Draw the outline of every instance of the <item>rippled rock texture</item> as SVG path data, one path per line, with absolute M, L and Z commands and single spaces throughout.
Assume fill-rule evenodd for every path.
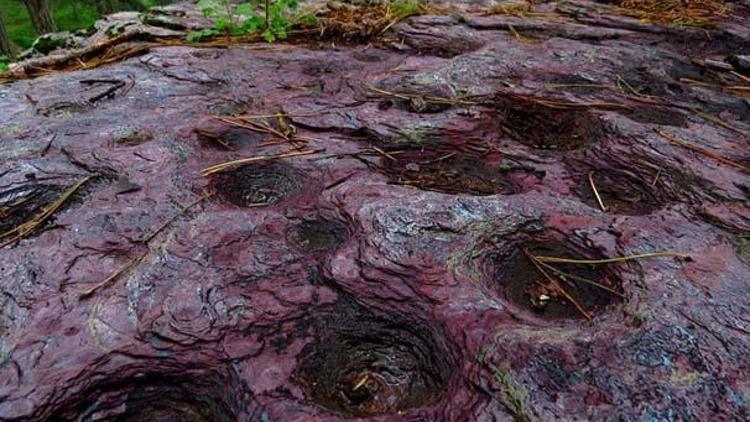
M 747 420 L 750 403 L 750 178 L 750 104 L 743 74 L 724 58 L 750 54 L 747 4 L 733 3 L 738 15 L 712 30 L 666 28 L 616 14 L 607 4 L 578 2 L 538 4 L 537 13 L 522 17 L 486 13 L 491 3 L 455 2 L 456 14 L 410 17 L 370 44 L 290 43 L 237 45 L 228 47 L 152 46 L 141 55 L 97 69 L 58 73 L 0 85 L 0 231 L 7 232 L 48 210 L 61 196 L 67 198 L 35 231 L 0 250 L 0 419 L 12 421 L 324 421 L 357 418 L 385 421 L 596 420 Z M 565 290 L 577 298 L 578 308 L 547 281 L 533 255 L 595 260 L 661 251 L 686 252 L 690 259 L 667 257 L 600 265 L 542 262 L 565 274 Z M 227 161 L 280 154 L 214 172 L 201 170 Z M 721 155 L 723 162 L 684 145 Z

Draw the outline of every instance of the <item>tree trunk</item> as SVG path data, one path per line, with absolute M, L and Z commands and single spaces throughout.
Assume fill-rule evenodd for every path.
M 49 0 L 24 0 L 24 1 L 31 17 L 32 23 L 38 35 L 42 35 L 47 33 L 54 32 L 57 30 L 52 14 Z
M 13 57 L 13 51 L 9 37 L 1 14 L 0 17 L 0 56 Z

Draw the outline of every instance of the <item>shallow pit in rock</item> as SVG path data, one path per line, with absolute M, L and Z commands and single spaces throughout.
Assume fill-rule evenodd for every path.
M 682 93 L 683 89 L 676 81 L 655 75 L 647 67 L 635 67 L 622 72 L 619 76 L 619 80 L 624 89 L 633 94 L 641 96 L 644 95 L 648 96 L 667 97 L 674 96 Z
M 221 128 L 196 128 L 194 131 L 200 143 L 207 147 L 226 150 L 236 150 L 248 147 L 258 143 L 259 138 L 258 135 L 248 130 L 236 127 L 223 127 Z
M 360 313 L 337 309 L 318 334 L 317 340 L 304 348 L 296 376 L 310 399 L 318 405 L 338 413 L 359 417 L 399 413 L 438 402 L 452 375 L 455 363 L 448 350 L 436 339 L 433 331 L 423 323 L 394 314 L 378 317 L 368 313 Z
M 337 221 L 320 219 L 304 221 L 287 229 L 286 236 L 287 240 L 297 249 L 302 252 L 311 253 L 331 251 L 335 249 L 348 238 L 349 234 L 345 225 Z
M 688 119 L 686 115 L 676 110 L 664 107 L 638 107 L 633 109 L 622 112 L 625 116 L 634 121 L 641 123 L 653 124 L 666 126 L 683 127 L 687 127 Z
M 298 170 L 286 164 L 272 162 L 247 165 L 213 176 L 211 185 L 221 198 L 228 202 L 241 207 L 256 207 L 273 205 L 299 192 L 303 184 L 303 174 Z
M 390 155 L 391 158 L 384 158 L 382 162 L 382 170 L 389 178 L 391 183 L 414 187 L 424 190 L 453 194 L 468 194 L 482 196 L 501 194 L 514 194 L 519 192 L 520 188 L 511 177 L 513 171 L 517 172 L 525 170 L 518 169 L 508 172 L 502 172 L 499 163 L 495 168 L 483 161 L 482 157 L 468 155 L 461 153 L 443 153 L 436 151 L 405 151 Z
M 556 257 L 568 259 L 602 259 L 601 255 L 577 246 L 573 243 L 560 239 L 556 237 L 541 237 L 512 243 L 502 250 L 492 254 L 488 277 L 490 288 L 496 291 L 508 302 L 519 308 L 546 319 L 559 320 L 586 318 L 584 312 L 593 317 L 605 311 L 609 306 L 623 301 L 622 281 L 610 267 L 586 264 L 541 262 L 531 257 Z
M 657 185 L 653 185 L 653 181 L 643 179 L 622 171 L 595 171 L 592 175 L 595 187 L 608 213 L 638 216 L 639 215 L 648 215 L 664 207 L 669 202 L 661 192 L 657 181 Z M 591 207 L 601 209 L 588 177 L 583 177 L 578 190 L 581 200 Z
M 93 386 L 74 399 L 78 400 L 58 410 L 49 420 L 90 422 L 99 421 L 124 422 L 232 422 L 237 420 L 235 407 L 225 384 L 218 380 L 199 380 L 171 375 L 150 374 L 145 376 Z
M 504 118 L 503 129 L 510 137 L 516 141 L 533 148 L 547 150 L 570 151 L 601 141 L 605 136 L 605 126 L 601 120 L 596 114 L 582 109 L 574 110 L 548 107 L 530 102 L 522 101 L 506 104 L 501 111 Z

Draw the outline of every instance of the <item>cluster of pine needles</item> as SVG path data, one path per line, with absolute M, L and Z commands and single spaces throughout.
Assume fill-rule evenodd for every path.
M 401 0 L 397 1 L 387 1 L 376 4 L 370 4 L 354 6 L 342 4 L 335 6 L 329 5 L 329 10 L 318 16 L 318 23 L 319 37 L 324 38 L 345 39 L 354 40 L 369 39 L 381 35 L 397 23 L 410 16 L 430 13 L 434 14 L 440 12 L 440 10 L 419 0 Z
M 646 21 L 679 26 L 713 27 L 717 18 L 729 16 L 732 9 L 728 7 L 725 0 L 623 0 L 618 3 L 620 12 Z

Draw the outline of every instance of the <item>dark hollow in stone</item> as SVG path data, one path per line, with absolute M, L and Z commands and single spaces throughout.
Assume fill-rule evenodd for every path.
M 335 249 L 348 238 L 349 233 L 346 227 L 338 221 L 320 220 L 305 221 L 292 227 L 287 230 L 286 235 L 287 240 L 296 248 L 301 251 L 309 253 L 330 251 Z
M 379 109 L 384 110 L 388 109 L 394 106 L 401 110 L 407 111 L 420 114 L 427 114 L 440 113 L 451 108 L 453 104 L 424 98 L 425 97 L 416 96 L 407 100 L 403 99 L 387 99 L 380 102 L 378 106 Z
M 58 186 L 33 183 L 28 185 L 12 188 L 4 191 L 0 191 L 0 233 L 5 233 L 15 228 L 39 213 L 57 199 L 62 193 L 64 189 Z
M 549 256 L 574 259 L 598 259 L 603 257 L 596 254 L 587 253 L 571 243 L 553 239 L 541 239 L 522 243 L 517 243 L 511 248 L 493 257 L 490 287 L 496 290 L 509 302 L 521 308 L 547 319 L 578 319 L 584 317 L 578 309 L 560 294 L 534 264 L 524 251 L 536 256 Z M 564 280 L 560 278 L 560 274 L 543 266 L 548 275 L 553 276 L 568 294 L 572 295 L 585 310 L 594 315 L 601 313 L 610 305 L 621 300 L 619 296 L 585 281 L 583 279 L 603 285 L 617 292 L 622 293 L 621 281 L 609 267 L 575 264 L 548 263 L 560 272 L 567 274 Z
M 636 216 L 641 215 L 648 215 L 667 205 L 669 201 L 660 192 L 659 186 L 651 186 L 652 182 L 640 179 L 624 172 L 612 171 L 596 171 L 593 176 L 595 186 L 606 208 L 607 212 L 611 213 Z M 591 207 L 601 209 L 587 177 L 583 177 L 579 189 L 581 200 Z
M 577 149 L 589 144 L 593 144 L 603 139 L 605 135 L 604 125 L 596 115 L 584 110 L 574 110 L 554 109 L 530 103 L 523 104 L 511 104 L 503 110 L 505 119 L 504 130 L 516 141 L 534 148 L 551 150 L 568 151 Z
M 640 67 L 630 69 L 622 73 L 620 76 L 626 89 L 635 91 L 636 94 L 656 96 L 672 96 L 680 94 L 684 91 L 677 82 L 663 79 L 649 73 L 647 68 Z
M 687 127 L 687 116 L 678 111 L 662 107 L 640 107 L 624 112 L 625 116 L 634 121 L 641 123 L 680 127 Z
M 231 391 L 221 391 L 226 388 L 226 383 L 216 380 L 198 380 L 194 377 L 188 378 L 165 375 L 153 374 L 148 376 L 101 385 L 96 385 L 85 391 L 76 403 L 60 410 L 48 420 L 58 421 L 72 421 L 91 422 L 98 421 L 121 422 L 232 422 L 237 420 L 230 397 Z
M 316 342 L 309 344 L 303 349 L 297 376 L 308 397 L 321 406 L 342 414 L 361 417 L 395 413 L 433 404 L 438 401 L 452 374 L 455 363 L 448 351 L 437 342 L 430 329 L 418 321 L 390 316 L 376 317 L 369 314 L 354 314 L 338 311 L 338 315 L 327 321 Z
M 288 197 L 297 193 L 302 188 L 302 173 L 288 165 L 274 162 L 246 165 L 234 170 L 219 174 L 212 179 L 212 186 L 218 192 L 220 197 L 233 204 L 242 207 L 273 205 Z
M 518 193 L 519 189 L 508 177 L 508 173 L 502 173 L 499 168 L 492 168 L 483 162 L 481 157 L 468 156 L 463 154 L 443 153 L 432 151 L 411 151 L 392 156 L 396 159 L 383 158 L 383 172 L 388 176 L 392 183 L 416 187 L 423 190 L 434 191 L 453 194 L 465 193 L 480 196 Z
M 232 127 L 212 130 L 212 129 L 195 128 L 194 132 L 201 143 L 208 147 L 227 150 L 238 150 L 256 144 L 259 138 L 251 131 L 239 128 Z

